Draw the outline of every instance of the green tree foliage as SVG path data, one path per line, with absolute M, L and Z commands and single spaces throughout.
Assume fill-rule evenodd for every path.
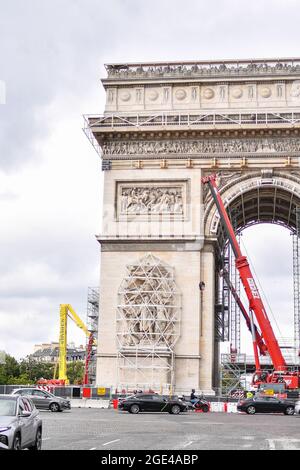
M 67 368 L 67 373 L 69 380 L 70 384 L 75 384 L 75 385 L 84 383 L 83 382 L 84 370 L 84 363 L 81 361 L 76 361 L 68 363 Z
M 15 358 L 7 354 L 6 354 L 4 363 L 0 365 L 0 384 L 8 384 L 22 385 L 35 384 L 37 380 L 42 377 L 47 379 L 52 378 L 54 369 L 54 365 L 46 363 L 38 363 L 29 358 L 24 359 L 18 362 Z
M 31 385 L 36 383 L 40 378 L 51 379 L 53 378 L 55 365 L 54 363 L 36 362 L 30 356 L 18 362 L 15 358 L 7 354 L 6 353 L 4 363 L 0 365 L 0 385 Z M 67 372 L 70 384 L 80 384 L 83 382 L 84 370 L 84 364 L 81 360 L 67 363 Z

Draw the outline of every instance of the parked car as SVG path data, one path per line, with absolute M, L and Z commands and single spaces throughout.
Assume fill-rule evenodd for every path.
M 299 400 L 295 402 L 295 414 L 300 414 L 300 402 Z
M 294 415 L 295 405 L 293 401 L 286 400 L 273 397 L 265 397 L 259 396 L 240 401 L 237 407 L 238 411 L 243 411 L 247 413 L 252 415 L 256 413 L 283 413 L 287 415 Z
M 0 395 L 0 449 L 8 449 L 19 450 L 27 448 L 33 450 L 41 450 L 42 442 L 42 421 L 38 411 L 31 400 L 26 397 L 22 397 L 18 395 Z
M 145 411 L 150 412 L 168 412 L 172 414 L 178 414 L 188 410 L 188 404 L 183 401 L 179 399 L 169 399 L 157 394 L 137 394 L 128 397 L 124 399 L 119 400 L 118 409 L 123 411 L 127 411 L 133 414 Z
M 21 388 L 19 389 L 14 389 L 11 394 L 15 395 L 28 396 L 33 402 L 38 409 L 45 410 L 49 410 L 53 412 L 57 412 L 62 411 L 67 409 L 71 409 L 71 404 L 69 399 L 61 398 L 63 397 L 58 397 L 51 393 L 37 388 Z

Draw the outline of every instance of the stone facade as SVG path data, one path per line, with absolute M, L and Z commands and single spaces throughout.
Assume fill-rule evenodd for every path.
M 117 387 L 142 385 L 154 387 L 171 386 L 178 391 L 189 391 L 191 387 L 211 393 L 216 385 L 215 357 L 219 353 L 215 339 L 215 302 L 216 242 L 219 235 L 219 218 L 208 191 L 200 185 L 201 176 L 216 172 L 224 201 L 229 210 L 232 206 L 239 212 L 239 228 L 261 221 L 271 221 L 292 228 L 294 223 L 293 208 L 298 204 L 300 183 L 299 163 L 300 149 L 300 62 L 284 60 L 238 61 L 160 64 L 111 64 L 107 66 L 108 75 L 103 81 L 107 98 L 104 116 L 86 116 L 86 134 L 101 155 L 104 173 L 103 221 L 101 234 L 97 235 L 101 248 L 100 315 L 97 363 L 97 384 Z M 162 271 L 153 271 L 153 278 L 147 274 L 144 259 L 155 261 Z M 164 279 L 172 272 L 172 289 L 163 294 Z M 130 266 L 139 266 L 140 277 L 129 273 Z M 180 292 L 180 303 L 173 317 L 175 298 Z M 177 341 L 171 341 L 173 331 Z M 257 200 L 257 207 L 250 200 Z M 204 290 L 198 287 L 204 282 Z

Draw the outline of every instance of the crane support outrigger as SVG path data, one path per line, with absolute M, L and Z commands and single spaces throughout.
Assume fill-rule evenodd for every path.
M 274 372 L 270 374 L 267 381 L 276 382 L 276 379 L 284 380 L 288 388 L 299 388 L 299 373 L 295 371 L 290 373 L 271 325 L 255 282 L 246 256 L 243 255 L 237 240 L 231 223 L 227 213 L 216 184 L 216 174 L 201 178 L 202 184 L 208 184 L 213 199 L 217 207 L 222 222 L 235 257 L 236 265 L 242 283 L 249 302 L 249 310 L 254 313 L 262 335 L 259 334 L 250 313 L 249 320 L 253 338 L 253 342 L 256 365 L 258 376 L 261 372 L 258 359 L 257 346 L 262 351 L 268 352 L 274 367 Z

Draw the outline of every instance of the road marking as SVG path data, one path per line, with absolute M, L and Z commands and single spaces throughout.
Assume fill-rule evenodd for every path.
M 300 448 L 300 439 L 286 438 L 279 438 L 275 439 L 267 439 L 270 451 L 271 450 L 281 449 L 286 450 L 299 450 Z
M 216 422 L 202 421 L 204 422 L 196 421 L 191 421 L 189 422 L 183 422 L 183 424 L 199 424 L 207 426 L 208 425 L 223 425 L 226 423 L 220 422 Z
M 45 438 L 42 438 L 42 441 L 51 440 L 51 438 L 49 437 Z
M 246 440 L 254 440 L 254 436 L 242 436 L 241 439 Z
M 111 444 L 115 442 L 121 441 L 119 440 L 121 439 L 117 439 L 103 444 L 101 445 L 105 446 Z
M 192 444 L 193 442 L 194 441 L 190 441 L 187 443 L 182 445 L 183 448 L 185 448 Z
M 94 448 L 88 449 L 91 450 L 96 450 L 96 447 L 92 447 Z

